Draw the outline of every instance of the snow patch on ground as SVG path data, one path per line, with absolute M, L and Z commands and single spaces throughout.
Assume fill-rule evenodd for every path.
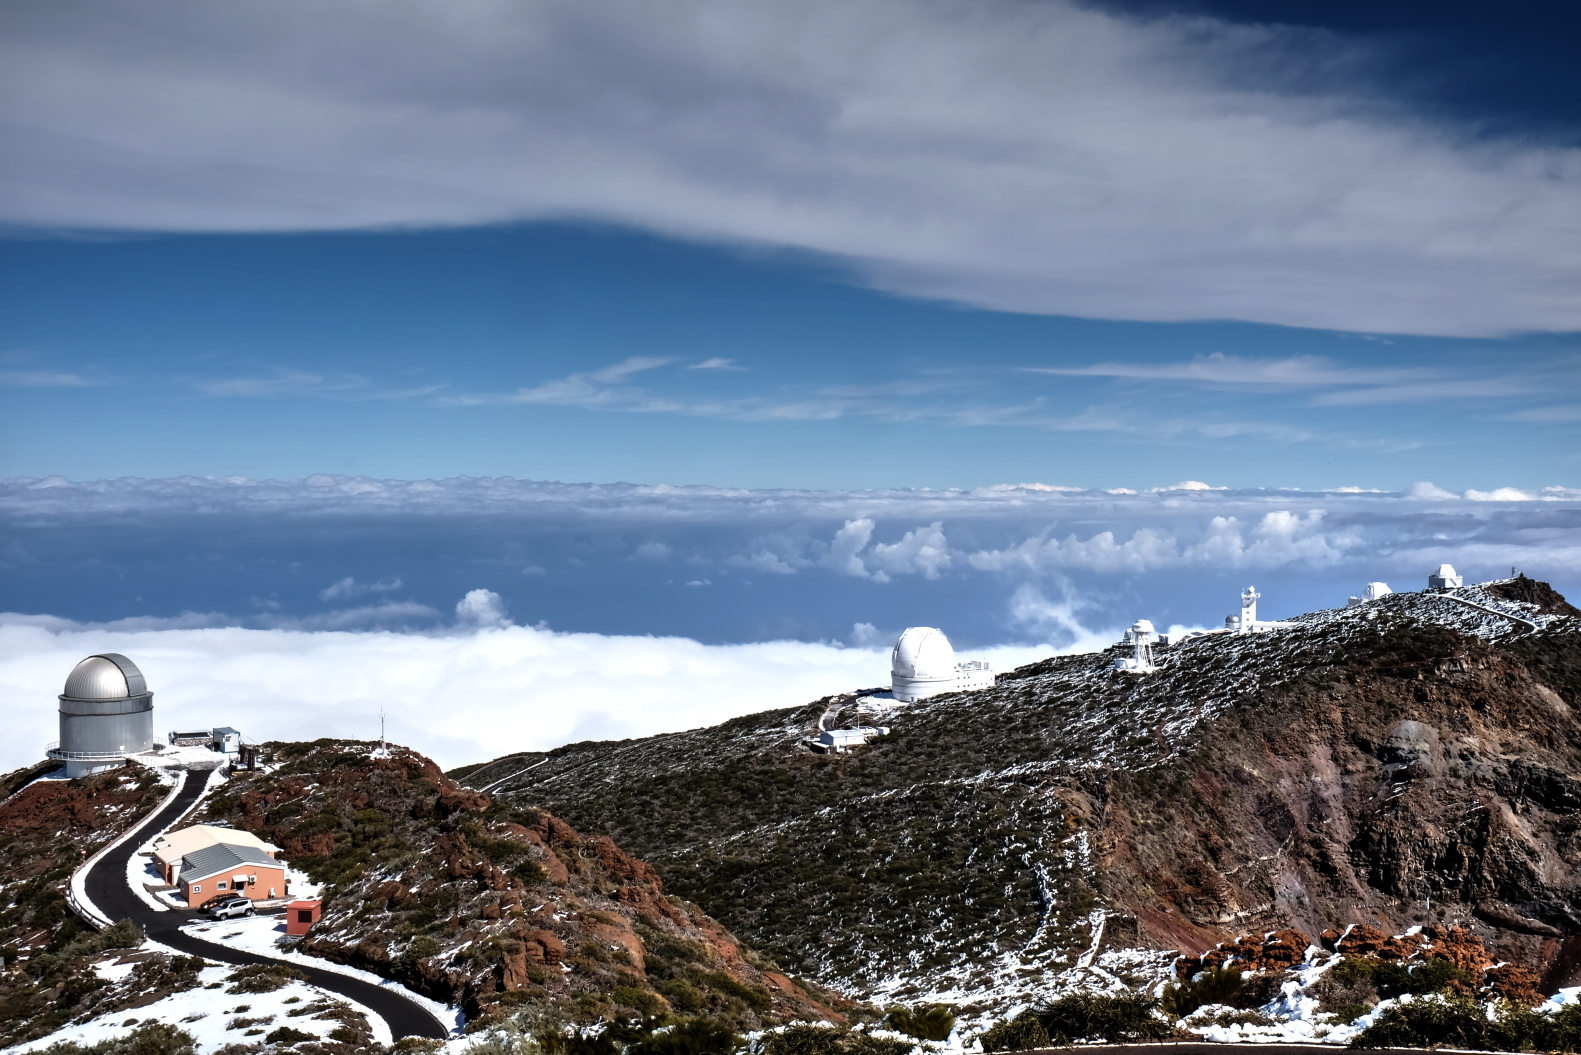
M 285 917 L 260 915 L 230 920 L 194 923 L 184 926 L 182 932 L 201 940 L 296 964 L 313 967 L 337 974 L 358 978 L 392 991 L 430 1011 L 437 1020 L 454 1030 L 459 1030 L 465 1023 L 461 1010 L 422 996 L 393 981 L 364 970 L 305 955 L 290 948 L 277 946 L 276 942 L 286 937 Z
M 287 866 L 285 875 L 288 897 L 295 899 L 317 899 L 321 893 L 321 886 L 311 880 L 307 874 L 293 867 Z
M 129 1035 L 141 1022 L 160 1021 L 175 1025 L 194 1036 L 198 1055 L 232 1043 L 261 1040 L 270 1030 L 285 1025 L 323 1039 L 340 1023 L 307 1015 L 289 1017 L 288 1011 L 323 1001 L 348 1005 L 365 1014 L 379 1044 L 392 1043 L 387 1027 L 379 1016 L 308 984 L 294 981 L 271 993 L 234 995 L 203 986 L 224 981 L 232 967 L 208 967 L 199 973 L 200 987 L 170 995 L 143 1007 L 106 1014 L 10 1049 L 15 1054 L 37 1051 L 64 1040 L 86 1045 Z M 132 964 L 97 967 L 102 977 L 112 977 L 107 971 L 131 972 Z M 248 1025 L 238 1024 L 239 1019 L 254 1020 Z M 248 1037 L 247 1030 L 260 1031 Z

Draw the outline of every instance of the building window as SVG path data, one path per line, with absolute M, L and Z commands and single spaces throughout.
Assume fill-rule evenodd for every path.
M 216 885 L 216 889 L 221 890 L 227 889 L 227 881 L 218 881 Z

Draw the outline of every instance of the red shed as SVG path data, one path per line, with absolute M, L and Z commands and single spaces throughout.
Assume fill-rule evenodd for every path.
M 288 935 L 305 935 L 320 918 L 321 912 L 321 902 L 317 900 L 293 900 L 286 908 L 286 927 Z

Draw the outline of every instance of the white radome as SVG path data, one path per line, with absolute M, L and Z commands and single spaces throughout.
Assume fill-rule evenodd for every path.
M 146 686 L 140 671 L 130 660 L 122 656 L 115 656 L 119 663 L 104 655 L 93 655 L 79 662 L 69 675 L 64 687 L 64 695 L 73 699 L 88 700 L 102 700 L 123 699 L 146 692 Z
M 912 627 L 903 632 L 892 650 L 892 696 L 897 702 L 910 703 L 947 692 L 966 691 L 990 687 L 995 683 L 991 667 L 984 661 L 958 662 L 948 638 L 936 627 Z
M 924 627 L 912 627 L 903 632 L 892 651 L 892 675 L 917 680 L 953 680 L 955 676 L 955 653 L 946 636 L 938 628 Z

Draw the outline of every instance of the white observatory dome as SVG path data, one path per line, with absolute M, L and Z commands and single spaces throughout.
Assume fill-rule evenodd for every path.
M 63 695 L 72 699 L 87 700 L 114 700 L 143 695 L 147 690 L 144 676 L 131 660 L 119 654 L 103 654 L 88 657 L 78 663 L 67 678 Z
M 956 659 L 953 649 L 944 633 L 936 628 L 914 627 L 904 631 L 892 650 L 892 674 L 900 677 L 923 680 L 954 679 Z
M 903 632 L 892 651 L 892 693 L 896 701 L 909 703 L 942 693 L 954 691 L 958 688 L 958 671 L 953 649 L 945 635 L 939 629 L 927 627 L 912 627 Z

